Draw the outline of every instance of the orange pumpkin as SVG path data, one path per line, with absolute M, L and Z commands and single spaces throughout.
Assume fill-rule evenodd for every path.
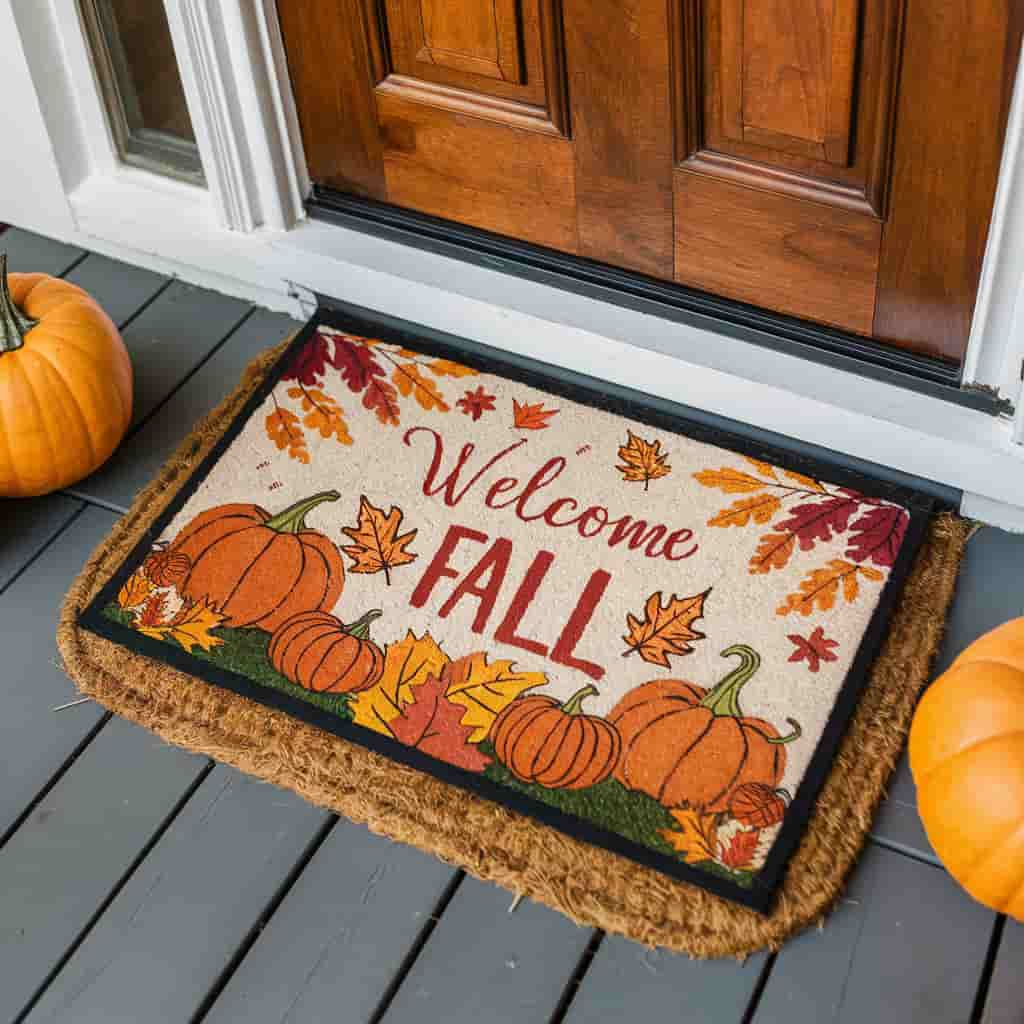
M 188 556 L 180 552 L 169 551 L 165 543 L 152 553 L 145 559 L 144 566 L 145 572 L 152 583 L 159 587 L 165 587 L 176 586 L 184 577 L 191 566 Z
M 742 825 L 751 828 L 768 828 L 782 821 L 791 798 L 786 790 L 773 788 L 767 784 L 754 782 L 741 785 L 733 791 L 729 808 L 729 814 Z
M 992 908 L 1024 922 L 1024 617 L 999 626 L 970 645 L 926 691 L 915 713 L 909 740 L 910 767 L 917 787 L 918 810 L 930 842 L 947 869 L 974 898 Z
M 187 557 L 191 566 L 178 585 L 179 592 L 194 601 L 208 600 L 226 617 L 225 624 L 234 627 L 256 626 L 272 633 L 291 616 L 304 611 L 329 610 L 337 601 L 343 589 L 344 567 L 340 551 L 326 536 L 306 526 L 305 515 L 318 504 L 339 499 L 338 491 L 326 491 L 300 501 L 274 516 L 255 504 L 226 504 L 201 512 L 182 529 L 169 549 L 170 553 Z
M 531 695 L 518 698 L 503 709 L 492 724 L 490 735 L 498 759 L 521 781 L 534 783 L 550 788 L 576 790 L 595 785 L 607 779 L 615 768 L 621 748 L 621 741 L 615 728 L 604 719 L 583 713 L 582 701 L 598 692 L 592 685 L 587 685 L 562 704 L 548 695 Z
M 352 625 L 345 625 L 333 615 L 317 611 L 301 612 L 285 621 L 274 633 L 268 648 L 268 656 L 276 671 L 298 685 L 315 692 L 348 693 L 365 689 L 375 684 L 383 674 L 384 653 L 369 637 L 369 624 L 383 613 L 373 609 Z
M 131 364 L 118 330 L 98 304 L 79 287 L 44 274 L 6 274 L 6 255 L 0 257 L 0 497 L 23 497 L 44 494 L 70 485 L 91 473 L 108 459 L 123 437 L 131 420 L 133 391 Z
M 737 667 L 710 691 L 685 681 L 666 679 L 645 683 L 628 692 L 607 717 L 617 727 L 624 746 L 615 777 L 627 788 L 644 792 L 667 807 L 691 806 L 712 814 L 728 810 L 733 794 L 746 783 L 762 783 L 774 789 L 782 779 L 786 763 L 785 745 L 801 736 L 799 724 L 787 718 L 792 731 L 784 737 L 769 722 L 744 715 L 739 704 L 740 691 L 761 665 L 759 655 L 747 645 L 735 645 L 722 652 L 723 657 L 736 656 L 742 659 Z

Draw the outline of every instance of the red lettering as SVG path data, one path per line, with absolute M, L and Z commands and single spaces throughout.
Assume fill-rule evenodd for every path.
M 694 543 L 687 551 L 681 554 L 675 555 L 672 552 L 676 544 L 684 544 L 693 539 L 693 530 L 685 528 L 672 532 L 666 539 L 664 550 L 664 556 L 667 560 L 674 561 L 682 560 L 695 554 L 698 549 L 698 544 Z
M 574 651 L 611 579 L 610 575 L 602 570 L 597 570 L 592 575 L 551 652 L 552 661 L 583 672 L 596 681 L 601 679 L 605 673 L 605 669 L 600 665 L 574 657 Z
M 579 534 L 585 538 L 593 537 L 600 533 L 608 523 L 608 513 L 607 509 L 601 506 L 591 506 L 582 513 L 577 522 L 577 527 Z M 597 524 L 596 529 L 588 533 L 586 527 L 589 520 L 595 520 Z
M 480 543 L 485 543 L 489 540 L 486 534 L 460 526 L 452 525 L 449 529 L 438 550 L 413 592 L 409 603 L 414 607 L 422 607 L 429 597 L 434 587 L 442 577 L 457 578 L 459 573 L 448 565 L 448 560 L 461 540 L 470 540 Z
M 460 473 L 468 460 L 475 450 L 475 446 L 470 441 L 464 445 L 459 455 L 455 466 L 443 482 L 435 486 L 434 482 L 440 467 L 443 450 L 443 439 L 437 431 L 426 427 L 413 427 L 406 432 L 403 438 L 405 445 L 410 446 L 411 439 L 416 433 L 425 432 L 434 438 L 434 451 L 431 464 L 423 483 L 423 493 L 428 496 L 433 496 L 443 489 L 445 493 L 444 500 L 447 505 L 452 507 L 456 506 L 475 483 L 498 462 L 516 449 L 527 443 L 526 439 L 522 439 L 504 448 L 494 456 L 468 480 L 461 490 L 456 491 Z
M 531 497 L 538 491 L 551 483 L 560 476 L 567 464 L 566 460 L 562 457 L 555 457 L 550 459 L 531 477 L 516 504 L 517 516 L 525 522 L 530 522 L 544 517 L 544 511 L 531 515 L 526 514 L 525 506 Z
M 485 500 L 485 504 L 494 509 L 502 509 L 514 504 L 517 499 L 512 498 L 500 503 L 494 500 L 498 495 L 516 487 L 519 482 L 517 478 L 503 477 L 497 480 L 488 491 Z
M 551 552 L 542 550 L 535 557 L 517 591 L 502 621 L 494 635 L 497 641 L 526 650 L 540 656 L 547 656 L 548 646 L 535 640 L 519 636 L 516 632 L 527 609 L 532 602 L 555 557 Z
M 655 549 L 655 545 L 667 532 L 663 525 L 657 524 L 648 527 L 648 523 L 641 519 L 633 520 L 627 515 L 615 520 L 610 520 L 614 525 L 608 540 L 608 547 L 614 547 L 626 539 L 629 548 L 633 550 L 646 545 L 645 553 L 649 557 L 656 557 L 658 553 Z
M 476 633 L 482 632 L 492 611 L 508 570 L 512 551 L 511 541 L 499 537 L 471 571 L 465 577 L 438 611 L 439 617 L 447 617 L 462 598 L 468 595 L 476 597 L 481 601 L 471 628 Z M 480 586 L 480 581 L 486 574 L 488 578 L 486 584 Z

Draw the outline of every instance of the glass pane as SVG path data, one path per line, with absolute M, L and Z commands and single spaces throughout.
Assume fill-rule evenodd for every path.
M 115 137 L 125 162 L 199 183 L 203 181 L 202 170 L 175 55 L 163 0 L 81 0 Z

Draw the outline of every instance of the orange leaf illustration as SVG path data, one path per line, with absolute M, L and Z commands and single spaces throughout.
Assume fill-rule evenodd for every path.
M 765 574 L 775 569 L 781 569 L 787 565 L 796 545 L 797 537 L 795 533 L 768 533 L 761 538 L 756 553 L 749 562 L 749 570 L 751 574 Z
M 122 586 L 119 591 L 116 599 L 120 608 L 131 608 L 141 605 L 154 590 L 154 586 L 145 575 L 142 569 L 135 571 Z
M 308 388 L 301 386 L 288 389 L 289 396 L 301 399 L 303 412 L 307 413 L 303 418 L 303 424 L 309 428 L 318 430 L 323 438 L 336 437 L 341 444 L 351 445 L 352 441 L 341 408 L 333 397 L 316 388 Z
M 762 475 L 772 481 L 777 481 L 776 471 L 774 466 L 767 462 L 753 457 L 747 456 L 746 461 L 755 467 Z
M 752 493 L 769 486 L 770 481 L 763 480 L 741 471 L 727 467 L 716 469 L 704 470 L 694 474 L 694 478 L 705 487 L 719 489 L 727 493 Z
M 222 624 L 226 617 L 215 610 L 204 598 L 202 602 L 183 605 L 179 612 L 169 622 L 153 626 L 138 626 L 138 631 L 145 635 L 159 639 L 173 639 L 190 653 L 197 646 L 206 651 L 223 644 L 224 640 L 213 635 L 211 631 Z
M 287 450 L 289 457 L 307 465 L 310 460 L 305 438 L 298 416 L 289 410 L 281 408 L 274 399 L 275 410 L 266 416 L 265 425 L 268 438 L 273 441 L 279 450 Z
M 404 398 L 412 394 L 419 405 L 426 411 L 433 409 L 443 412 L 449 411 L 450 407 L 443 398 L 435 382 L 423 376 L 418 365 L 414 363 L 396 364 L 392 374 L 392 380 Z
M 768 523 L 781 507 L 781 500 L 773 494 L 767 493 L 739 499 L 727 508 L 719 511 L 715 516 L 708 520 L 707 525 L 714 527 L 745 527 L 752 521 L 761 525 Z
M 757 850 L 760 835 L 759 830 L 742 830 L 735 833 L 727 845 L 719 842 L 719 861 L 725 866 L 733 870 L 740 870 L 750 867 Z
M 542 402 L 532 404 L 526 403 L 521 404 L 513 398 L 513 411 L 514 427 L 521 429 L 529 429 L 534 430 L 547 428 L 551 424 L 547 421 L 557 413 L 558 409 L 551 409 L 545 410 Z
M 840 559 L 831 559 L 826 566 L 814 570 L 799 583 L 799 592 L 788 595 L 784 604 L 778 607 L 777 614 L 783 616 L 796 612 L 806 617 L 812 614 L 815 610 L 824 612 L 832 609 L 840 592 L 847 603 L 852 603 L 858 598 L 860 590 L 859 580 L 861 576 L 874 582 L 882 581 L 884 574 L 869 567 L 865 567 Z
M 717 843 L 716 816 L 702 813 L 698 810 L 689 808 L 672 809 L 670 813 L 678 825 L 678 829 L 669 829 L 659 830 L 660 835 L 681 855 L 686 863 L 694 864 L 715 859 Z
M 628 633 L 622 637 L 628 646 L 623 656 L 638 652 L 644 661 L 664 667 L 670 667 L 669 656 L 680 656 L 693 652 L 692 641 L 704 638 L 704 634 L 692 628 L 694 621 L 702 617 L 705 600 L 711 588 L 701 594 L 683 598 L 674 595 L 662 606 L 663 594 L 659 591 L 650 595 L 645 605 L 643 621 L 627 613 L 627 623 Z
M 650 480 L 670 475 L 671 466 L 666 462 L 668 455 L 660 452 L 660 441 L 645 441 L 628 430 L 628 442 L 617 450 L 624 464 L 615 466 L 627 482 L 644 482 L 644 491 L 648 490 Z
M 438 376 L 446 376 L 455 378 L 459 378 L 478 375 L 479 371 L 450 360 L 438 358 L 426 364 L 426 368 L 431 372 Z
M 386 583 L 390 585 L 390 569 L 414 561 L 417 555 L 406 550 L 407 545 L 414 539 L 417 533 L 415 529 L 399 536 L 398 532 L 403 518 L 403 512 L 394 505 L 385 517 L 383 510 L 372 505 L 364 495 L 360 499 L 360 506 L 357 525 L 353 527 L 343 527 L 343 531 L 354 543 L 341 549 L 354 560 L 350 572 L 368 574 L 384 571 Z
M 808 490 L 824 494 L 829 492 L 821 482 L 811 477 L 794 471 L 784 470 L 783 472 L 785 477 L 798 483 Z

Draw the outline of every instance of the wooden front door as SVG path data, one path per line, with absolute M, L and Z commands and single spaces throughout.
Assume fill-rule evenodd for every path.
M 963 358 L 993 199 L 1024 3 L 1009 0 L 280 0 L 279 9 L 311 176 L 322 187 L 374 198 L 840 328 L 951 361 Z

